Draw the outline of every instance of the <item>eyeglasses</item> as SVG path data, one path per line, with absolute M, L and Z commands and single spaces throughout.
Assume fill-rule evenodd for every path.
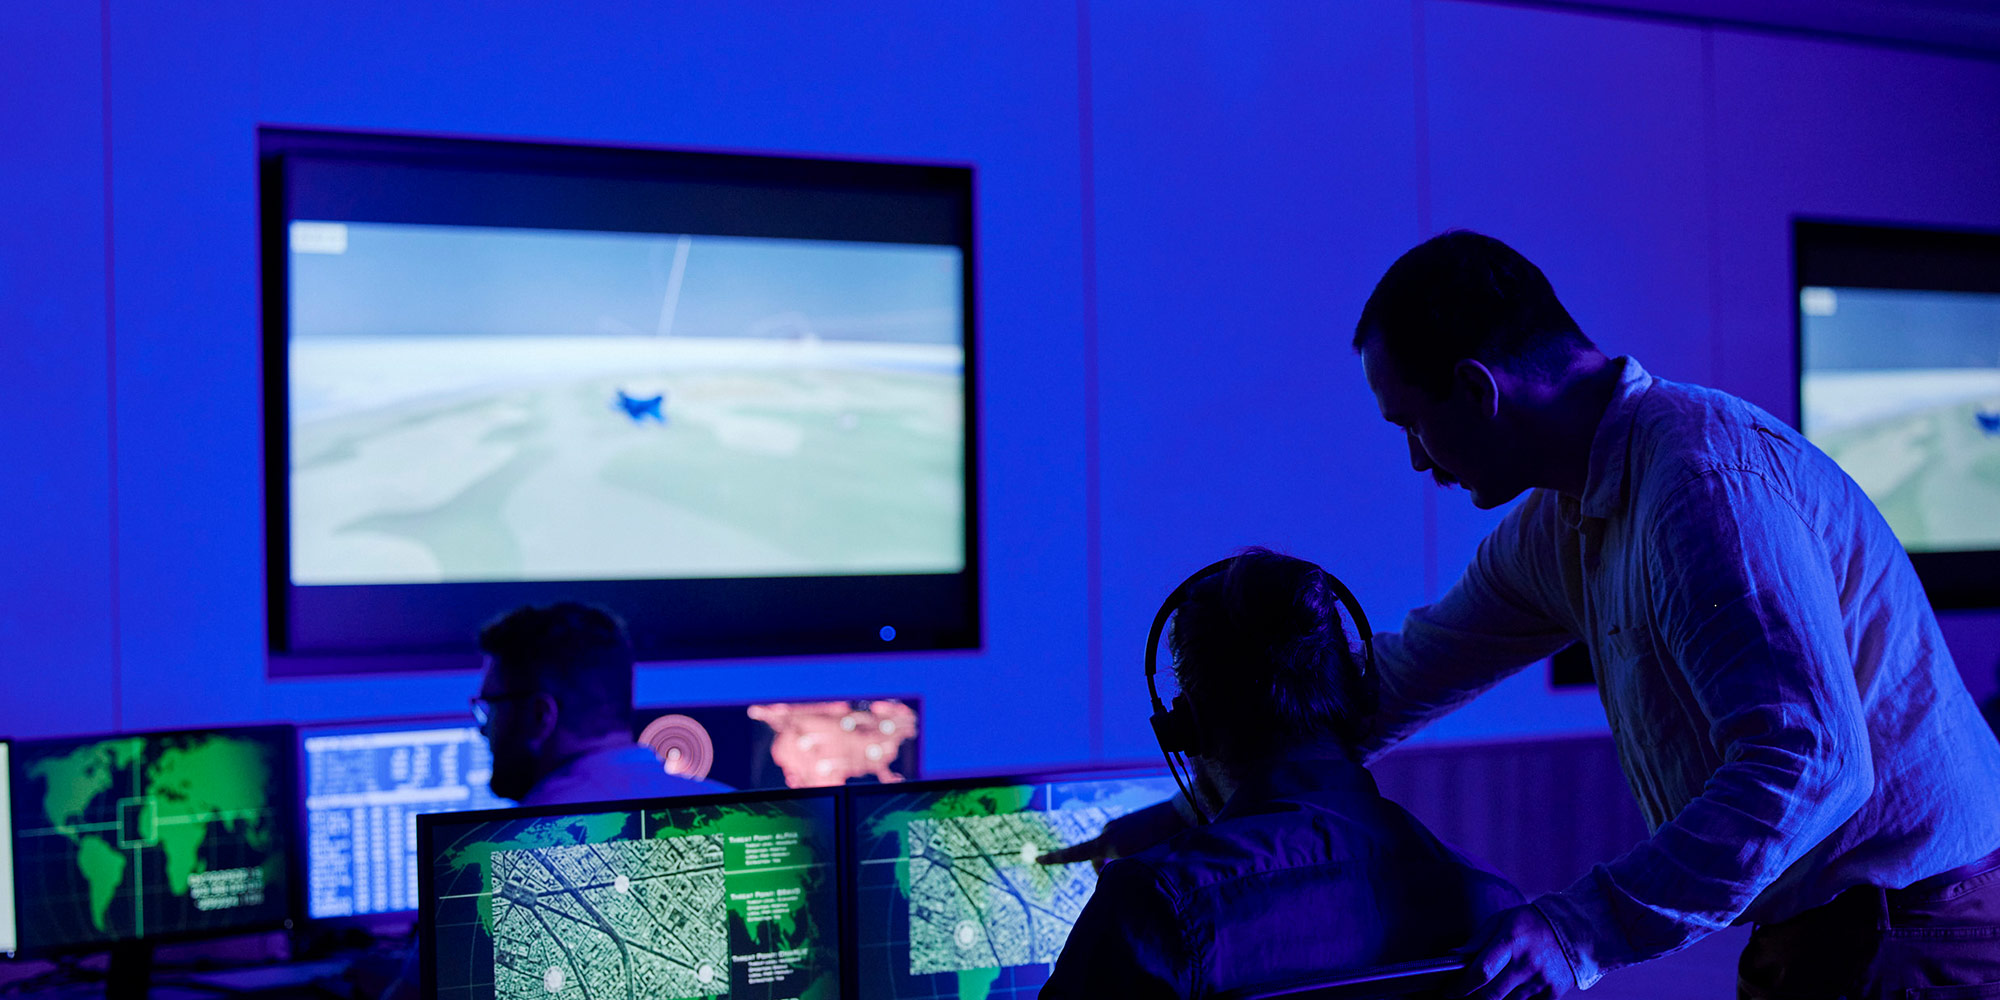
M 472 716 L 478 728 L 483 732 L 488 728 L 492 715 L 492 707 L 496 703 L 530 697 L 540 693 L 535 691 L 522 691 L 488 696 L 473 696 L 469 701 Z

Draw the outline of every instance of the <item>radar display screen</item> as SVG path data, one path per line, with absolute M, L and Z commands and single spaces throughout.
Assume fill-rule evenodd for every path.
M 837 874 L 833 794 L 755 793 L 671 801 L 586 813 L 528 809 L 423 816 L 418 822 L 428 885 L 423 899 L 427 994 L 441 999 L 625 1000 L 712 997 L 833 1000 L 840 994 Z
M 920 700 L 915 698 L 874 698 L 849 700 L 642 708 L 634 712 L 634 739 L 652 750 L 668 773 L 698 779 L 712 779 L 736 789 L 821 787 L 854 783 L 894 783 L 919 778 Z
M 292 818 L 293 731 L 288 727 L 263 727 L 20 742 L 13 747 L 14 868 L 24 952 L 73 950 L 128 940 L 229 933 L 279 925 L 289 912 L 288 857 Z
M 419 813 L 504 808 L 512 804 L 490 792 L 491 753 L 475 726 L 432 720 L 321 727 L 304 730 L 301 736 L 305 805 L 307 917 L 321 919 L 410 911 L 417 909 L 417 851 L 415 818 Z
M 859 995 L 867 1000 L 952 996 L 966 998 L 1033 997 L 1047 979 L 1073 925 L 1096 885 L 1096 872 L 1088 862 L 1049 867 L 1035 861 L 1042 852 L 1094 838 L 1109 820 L 1176 795 L 1174 781 L 1158 773 L 1134 773 L 1115 777 L 1001 780 L 852 789 L 851 834 L 854 839 Z

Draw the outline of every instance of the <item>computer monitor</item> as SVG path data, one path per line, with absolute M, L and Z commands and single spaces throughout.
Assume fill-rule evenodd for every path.
M 1096 837 L 1108 820 L 1179 794 L 1171 777 L 1158 769 L 1090 775 L 997 778 L 850 787 L 847 827 L 852 843 L 857 978 L 861 1000 L 898 1000 L 944 996 L 1033 997 L 1047 978 L 1098 878 L 1089 862 L 1047 867 L 1035 861 L 1041 853 Z
M 634 712 L 634 739 L 651 749 L 668 773 L 715 780 L 736 789 L 821 787 L 856 782 L 893 783 L 920 778 L 921 701 L 914 697 L 872 698 L 641 708 Z
M 10 743 L 0 739 L 0 956 L 12 957 L 18 948 L 12 856 L 12 806 L 9 788 L 9 771 Z
M 1798 332 L 1800 429 L 1863 487 L 1908 551 L 1932 603 L 1941 607 L 2000 606 L 2000 472 L 2000 234 L 1799 221 L 1794 231 Z
M 489 790 L 492 765 L 489 744 L 467 717 L 457 716 L 301 727 L 300 734 L 304 820 L 305 917 L 316 920 L 416 911 L 418 900 L 416 817 L 420 813 L 496 809 L 513 805 Z
M 836 999 L 841 989 L 836 791 L 769 792 L 419 816 L 423 913 L 420 920 L 426 996 L 447 1000 L 559 996 L 685 998 L 722 996 Z
M 31 954 L 100 950 L 123 944 L 249 932 L 283 926 L 291 912 L 295 733 L 288 725 L 24 740 L 11 747 L 13 849 L 20 951 Z
M 473 666 L 479 624 L 511 606 L 576 598 L 620 611 L 642 658 L 651 660 L 973 647 L 980 642 L 976 527 L 972 169 L 964 167 L 278 129 L 260 130 L 271 669 L 278 673 Z

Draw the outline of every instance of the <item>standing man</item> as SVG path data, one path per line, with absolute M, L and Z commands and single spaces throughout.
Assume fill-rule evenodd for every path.
M 1740 962 L 1741 997 L 1902 997 L 1926 987 L 2000 982 L 2000 750 L 1955 669 L 1911 563 L 1882 517 L 1857 485 L 1799 433 L 1750 404 L 1716 391 L 1651 377 L 1633 358 L 1607 358 L 1583 335 L 1536 266 L 1495 239 L 1457 230 L 1420 244 L 1390 267 L 1366 303 L 1352 341 L 1384 418 L 1406 433 L 1412 467 L 1490 509 L 1528 493 L 1481 545 L 1461 579 L 1436 603 L 1410 613 L 1400 632 L 1376 637 L 1382 701 L 1370 750 L 1377 753 L 1522 667 L 1577 641 L 1587 645 L 1622 763 L 1653 835 L 1569 887 L 1493 917 L 1476 941 L 1465 987 L 1478 1000 L 1557 996 L 1615 969 L 1670 953 L 1735 922 L 1756 925 Z

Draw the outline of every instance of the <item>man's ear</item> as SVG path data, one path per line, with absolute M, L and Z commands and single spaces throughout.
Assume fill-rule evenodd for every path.
M 559 704 L 552 695 L 544 692 L 528 696 L 523 707 L 528 716 L 526 730 L 528 744 L 539 750 L 554 734 L 559 724 Z
M 1498 415 L 1500 392 L 1496 376 L 1485 364 L 1473 359 L 1462 359 L 1455 365 L 1453 375 L 1455 389 L 1470 406 L 1473 414 L 1484 419 L 1490 419 Z

